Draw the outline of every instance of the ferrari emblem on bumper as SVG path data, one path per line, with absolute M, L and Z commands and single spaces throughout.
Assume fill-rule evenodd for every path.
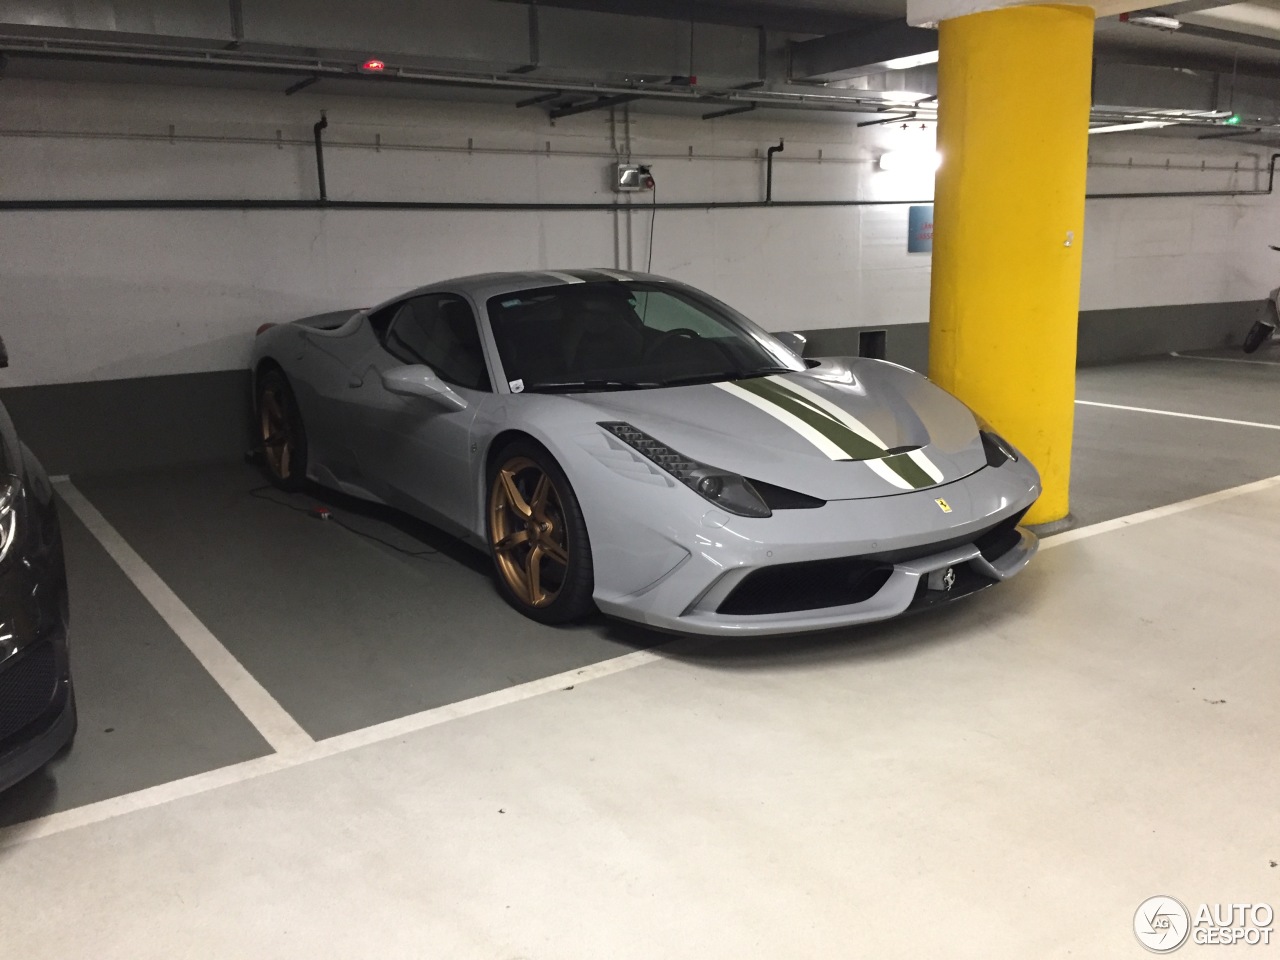
M 946 500 L 942 498 L 936 498 L 935 502 L 939 507 L 943 513 L 948 514 L 952 512 L 952 508 Z
M 927 579 L 927 588 L 933 591 L 950 592 L 956 582 L 957 575 L 954 567 L 948 567 L 942 570 L 937 570 L 930 573 Z

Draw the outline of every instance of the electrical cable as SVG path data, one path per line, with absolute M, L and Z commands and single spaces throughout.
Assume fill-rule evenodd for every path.
M 315 509 L 286 502 L 266 494 L 278 489 L 268 483 L 248 491 L 250 496 L 310 516 L 328 520 L 350 533 L 372 541 L 411 558 L 424 558 L 440 555 L 441 551 L 434 549 L 415 551 L 399 546 L 375 535 L 358 529 L 345 522 L 335 514 L 327 511 L 323 514 L 316 514 Z
M 654 247 L 654 238 L 657 206 L 656 185 L 656 180 L 652 189 L 650 230 L 649 233 L 649 240 L 648 261 L 646 272 L 652 272 L 652 266 Z

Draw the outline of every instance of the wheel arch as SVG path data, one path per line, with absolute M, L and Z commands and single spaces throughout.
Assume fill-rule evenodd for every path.
M 510 428 L 497 433 L 490 439 L 484 458 L 484 468 L 482 482 L 487 494 L 488 477 L 500 452 L 512 443 L 521 440 L 533 442 L 543 449 L 560 463 L 561 459 L 539 438 L 526 430 L 517 428 Z
M 268 355 L 259 358 L 252 370 L 252 387 L 255 405 L 256 405 L 258 385 L 265 374 L 272 371 L 278 371 L 288 382 L 289 378 L 284 368 L 274 357 Z

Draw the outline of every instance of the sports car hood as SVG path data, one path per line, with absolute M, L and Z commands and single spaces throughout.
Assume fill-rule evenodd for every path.
M 987 463 L 974 415 L 960 402 L 913 371 L 878 360 L 825 360 L 809 371 L 743 380 L 669 388 L 577 395 L 573 398 L 592 407 L 599 421 L 625 421 L 684 455 L 743 476 L 827 500 L 863 498 L 899 494 L 952 482 L 974 473 Z

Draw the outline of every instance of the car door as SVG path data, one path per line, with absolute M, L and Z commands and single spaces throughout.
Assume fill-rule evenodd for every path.
M 429 519 L 443 518 L 466 528 L 475 509 L 470 431 L 481 404 L 492 397 L 489 375 L 475 315 L 468 300 L 454 294 L 440 293 L 412 297 L 390 310 L 390 319 L 382 318 L 381 344 L 353 372 L 350 389 L 356 435 L 353 439 L 363 485 L 386 502 Z M 401 395 L 387 390 L 380 374 L 408 364 L 428 366 L 467 405 L 462 409 L 431 397 Z

